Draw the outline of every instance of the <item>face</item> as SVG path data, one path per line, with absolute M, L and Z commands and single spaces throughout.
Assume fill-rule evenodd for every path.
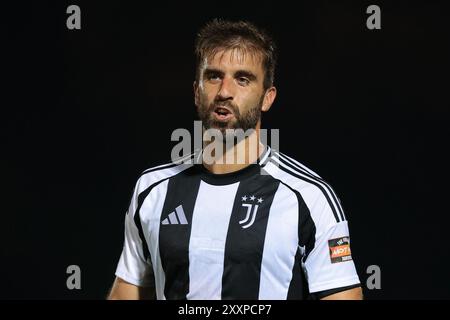
M 261 56 L 240 50 L 231 49 L 219 51 L 213 56 L 206 59 L 200 67 L 198 83 L 194 83 L 195 101 L 200 119 L 206 129 L 214 128 L 219 129 L 224 133 L 226 129 L 254 129 L 260 125 L 261 111 L 268 111 L 275 97 L 276 91 L 274 86 L 265 91 L 263 85 L 264 73 Z

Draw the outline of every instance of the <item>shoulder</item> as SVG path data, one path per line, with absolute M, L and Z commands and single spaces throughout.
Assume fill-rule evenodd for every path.
M 339 199 L 331 185 L 318 174 L 314 171 L 299 161 L 281 152 L 273 151 L 264 165 L 264 169 L 272 176 L 277 179 L 283 184 L 299 196 L 309 209 L 311 211 L 328 211 L 336 222 L 344 221 L 345 217 Z
M 195 154 L 193 153 L 189 155 L 171 162 L 166 163 L 146 169 L 141 173 L 136 183 L 135 189 L 139 193 L 146 189 L 163 181 L 193 166 Z
M 299 191 L 303 191 L 307 190 L 311 192 L 320 193 L 319 185 L 326 183 L 325 180 L 314 171 L 299 161 L 283 153 L 271 149 L 271 152 L 267 160 L 264 165 L 264 169 L 271 175 L 289 187 Z

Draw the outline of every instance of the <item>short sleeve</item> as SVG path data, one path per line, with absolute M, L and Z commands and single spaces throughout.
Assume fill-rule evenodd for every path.
M 129 208 L 125 216 L 125 232 L 124 245 L 116 271 L 115 275 L 120 278 L 134 285 L 146 287 L 155 285 L 154 284 L 153 270 L 150 257 L 146 257 L 144 253 L 144 243 L 145 239 L 141 239 L 138 228 L 134 219 L 135 209 L 137 205 L 137 193 L 138 187 L 136 186 Z
M 303 263 L 303 267 L 308 280 L 309 290 L 312 293 L 333 289 L 355 285 L 360 283 L 351 254 L 350 245 L 350 237 L 348 223 L 345 219 L 337 221 L 334 217 L 332 210 L 327 201 L 318 201 L 314 207 L 310 209 L 315 224 L 314 245 L 311 251 L 306 255 Z

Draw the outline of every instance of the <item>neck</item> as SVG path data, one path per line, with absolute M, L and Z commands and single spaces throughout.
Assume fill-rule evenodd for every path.
M 222 143 L 215 145 L 222 149 L 222 154 L 216 157 L 213 151 L 212 154 L 214 157 L 214 161 L 206 161 L 203 158 L 203 164 L 206 169 L 212 173 L 217 174 L 222 174 L 231 173 L 242 169 L 257 161 L 264 151 L 265 146 L 260 141 L 260 128 L 258 124 L 252 134 L 239 141 L 228 148 Z M 205 151 L 212 142 L 205 141 Z

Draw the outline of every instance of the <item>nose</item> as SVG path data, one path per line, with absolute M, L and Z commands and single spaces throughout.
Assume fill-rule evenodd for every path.
M 233 79 L 226 77 L 224 77 L 221 82 L 221 84 L 219 90 L 217 94 L 217 99 L 220 100 L 232 100 L 233 98 L 234 93 L 233 90 Z

